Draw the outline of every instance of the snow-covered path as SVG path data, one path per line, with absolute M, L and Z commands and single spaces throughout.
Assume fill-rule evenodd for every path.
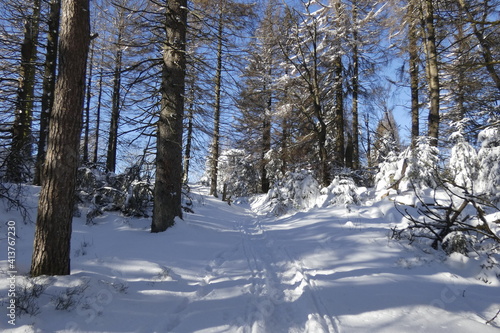
M 196 295 L 206 300 L 214 300 L 226 294 L 226 299 L 233 298 L 239 299 L 230 309 L 223 307 L 212 316 L 218 317 L 221 324 L 216 327 L 206 328 L 210 331 L 259 332 L 340 332 L 336 320 L 328 311 L 314 285 L 306 275 L 301 263 L 291 255 L 284 240 L 275 239 L 268 225 L 275 218 L 264 218 L 253 213 L 249 208 L 236 206 L 229 207 L 212 198 L 205 198 L 207 205 L 219 206 L 218 212 L 223 211 L 217 223 L 226 232 L 233 227 L 239 240 L 234 243 L 230 241 L 235 235 L 226 234 L 227 249 L 217 253 L 204 269 Z M 179 326 L 168 328 L 174 331 L 185 332 L 205 330 L 188 320 L 178 320 Z M 191 313 L 197 304 L 186 304 L 184 312 Z
M 336 322 L 324 304 L 314 285 L 314 281 L 310 281 L 301 262 L 291 256 L 285 242 L 277 241 L 262 225 L 261 221 L 258 217 L 240 225 L 244 254 L 247 259 L 249 269 L 252 273 L 252 305 L 247 313 L 247 319 L 245 327 L 251 327 L 251 332 L 278 332 L 287 327 L 289 332 L 339 332 Z M 289 245 L 293 246 L 293 239 Z
M 159 234 L 148 233 L 150 219 L 134 219 L 112 214 L 96 219 L 97 225 L 87 227 L 81 219 L 75 219 L 72 243 L 72 276 L 36 280 L 47 288 L 35 300 L 39 307 L 36 316 L 22 315 L 13 327 L 0 320 L 0 331 L 5 332 L 142 332 L 186 332 L 282 333 L 291 332 L 499 332 L 500 318 L 487 325 L 500 308 L 500 285 L 497 278 L 481 268 L 484 258 L 468 258 L 460 255 L 439 259 L 435 253 L 426 253 L 387 238 L 390 227 L 401 220 L 390 202 L 370 203 L 360 207 L 315 209 L 279 219 L 256 214 L 248 205 L 229 205 L 206 195 L 203 188 L 195 188 L 194 201 L 195 214 L 188 214 L 171 229 Z M 29 282 L 20 275 L 28 272 L 32 248 L 33 226 L 18 223 L 18 283 L 21 287 Z M 0 276 L 0 295 L 4 304 L 8 284 L 4 276 Z M 68 305 L 66 309 L 56 309 L 58 303 Z M 13 212 L 7 219 L 19 219 Z

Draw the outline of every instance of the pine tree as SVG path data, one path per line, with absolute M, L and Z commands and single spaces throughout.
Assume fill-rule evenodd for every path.
M 32 135 L 32 129 L 34 100 L 37 51 L 41 10 L 41 0 L 34 0 L 31 4 L 31 14 L 26 17 L 24 23 L 24 38 L 21 47 L 21 62 L 19 72 L 19 84 L 17 96 L 15 116 L 14 122 L 12 128 L 12 140 L 10 152 L 7 161 L 7 167 L 6 176 L 9 181 L 14 182 L 26 181 L 28 179 L 33 140 Z
M 278 69 L 277 56 L 278 52 L 276 24 L 279 20 L 280 8 L 270 0 L 261 23 L 256 32 L 255 41 L 251 42 L 249 46 L 248 64 L 242 74 L 243 80 L 238 101 L 238 107 L 242 116 L 237 118 L 238 123 L 236 127 L 240 134 L 238 145 L 251 154 L 260 175 L 260 191 L 267 193 L 271 184 L 266 166 L 266 154 L 271 149 L 272 137 L 271 131 L 273 118 L 275 111 L 275 89 Z
M 165 23 L 166 40 L 163 49 L 162 79 L 161 86 L 161 108 L 157 126 L 158 130 L 157 135 L 156 174 L 154 193 L 154 205 L 151 232 L 161 232 L 174 225 L 176 217 L 182 217 L 181 201 L 182 189 L 182 141 L 186 59 L 187 0 L 167 0 L 165 4 Z
M 36 185 L 42 185 L 42 180 L 41 173 L 46 154 L 46 147 L 48 140 L 49 123 L 54 101 L 54 94 L 56 77 L 58 46 L 61 0 L 51 0 L 50 5 L 50 9 L 48 21 L 46 55 L 44 67 L 43 88 L 41 104 L 40 123 L 39 134 L 35 167 L 35 173 L 33 183 Z
M 50 126 L 49 135 L 50 139 L 43 171 L 44 183 L 41 190 L 40 195 L 31 270 L 31 276 L 48 275 L 70 275 L 70 252 L 71 226 L 75 194 L 76 173 L 78 165 L 79 147 L 84 97 L 85 75 L 87 55 L 90 41 L 89 6 L 89 0 L 63 0 L 59 50 L 60 48 L 58 78 L 56 83 L 53 116 Z
M 437 46 L 434 1 L 432 0 L 424 0 L 422 4 L 422 14 L 424 37 L 424 45 L 426 57 L 426 69 L 429 91 L 429 100 L 430 102 L 428 120 L 428 135 L 431 139 L 430 144 L 435 147 L 438 147 L 440 116 L 440 84 L 439 80 L 440 76 L 438 64 L 438 55 Z

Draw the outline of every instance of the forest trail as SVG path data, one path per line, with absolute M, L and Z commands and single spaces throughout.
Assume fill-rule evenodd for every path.
M 274 233 L 271 225 L 279 228 L 275 217 L 266 217 L 255 213 L 246 205 L 228 205 L 215 198 L 204 197 L 204 206 L 218 207 L 215 211 L 219 212 L 214 219 L 212 226 L 225 236 L 224 243 L 226 247 L 221 251 L 217 252 L 204 268 L 200 276 L 196 293 L 199 301 L 209 301 L 226 294 L 231 294 L 239 300 L 230 311 L 236 313 L 232 319 L 230 313 L 222 314 L 228 322 L 229 331 L 242 333 L 275 332 L 326 332 L 331 333 L 340 332 L 337 320 L 325 304 L 317 287 L 314 277 L 310 276 L 301 260 L 288 248 L 293 247 L 294 240 L 283 238 L 279 231 Z M 187 320 L 177 320 L 177 326 L 168 328 L 173 332 L 187 332 L 190 328 L 183 328 Z M 183 305 L 183 312 L 188 313 L 198 306 L 191 301 Z M 186 223 L 197 223 L 187 216 Z M 319 241 L 316 247 L 323 247 Z
M 417 256 L 402 244 L 388 239 L 390 228 L 402 218 L 394 211 L 393 203 L 377 206 L 341 207 L 301 212 L 279 218 L 257 214 L 248 204 L 230 206 L 217 199 L 204 196 L 206 211 L 204 222 L 187 219 L 187 223 L 207 223 L 206 216 L 210 215 L 215 229 L 224 236 L 225 249 L 216 253 L 201 275 L 200 293 L 206 301 L 220 298 L 233 299 L 230 309 L 224 306 L 218 322 L 225 323 L 214 330 L 185 326 L 189 321 L 185 319 L 175 332 L 203 331 L 250 333 L 281 332 L 298 333 L 366 332 L 368 326 L 372 332 L 420 332 L 425 331 L 444 332 L 453 326 L 461 332 L 469 332 L 472 326 L 484 326 L 462 317 L 459 310 L 462 306 L 469 309 L 468 301 L 460 300 L 457 295 L 464 292 L 461 286 L 464 279 L 448 271 L 449 267 L 433 267 L 431 257 L 421 253 Z M 444 324 L 436 319 L 436 315 L 447 317 Z M 192 308 L 186 307 L 187 312 L 196 311 L 194 302 Z
M 94 225 L 86 225 L 84 216 L 73 221 L 71 275 L 45 278 L 31 281 L 26 277 L 29 271 L 33 242 L 34 224 L 17 224 L 17 282 L 20 290 L 34 282 L 44 285 L 44 291 L 33 301 L 37 308 L 37 315 L 21 315 L 15 327 L 0 324 L 0 331 L 8 333 L 83 332 L 116 333 L 215 333 L 364 333 L 368 331 L 384 333 L 451 332 L 497 332 L 500 324 L 497 320 L 485 325 L 500 309 L 500 284 L 493 271 L 481 270 L 482 258 L 470 258 L 459 255 L 440 258 L 437 253 L 428 253 L 389 238 L 390 230 L 403 219 L 390 201 L 366 202 L 361 206 L 317 208 L 280 217 L 263 215 L 259 209 L 259 202 L 229 204 L 207 195 L 206 187 L 192 186 L 193 213 L 188 213 L 165 233 L 150 234 L 150 218 L 127 217 L 113 211 L 96 218 Z M 0 280 L 0 297 L 8 289 L 7 277 Z M 8 212 L 8 220 L 21 220 L 14 212 Z M 64 304 L 65 310 L 56 309 Z M 33 188 L 33 201 L 37 194 Z

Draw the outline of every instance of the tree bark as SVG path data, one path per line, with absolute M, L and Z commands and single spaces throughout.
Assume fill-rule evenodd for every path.
M 111 117 L 108 141 L 107 152 L 106 167 L 108 171 L 115 172 L 116 166 L 117 147 L 118 137 L 118 126 L 120 115 L 121 104 L 120 103 L 122 60 L 123 56 L 122 43 L 122 34 L 121 30 L 118 34 L 116 46 L 117 48 L 115 58 L 115 65 L 113 77 L 112 107 L 111 113 Z M 118 28 L 122 30 L 122 27 Z
M 99 88 L 97 101 L 96 114 L 96 120 L 95 139 L 95 143 L 93 155 L 93 164 L 97 166 L 98 160 L 99 145 L 100 131 L 100 121 L 102 101 L 103 83 L 104 69 L 101 67 L 99 78 L 99 84 L 98 82 Z M 102 57 L 100 63 L 102 67 L 103 60 L 103 56 Z
M 427 70 L 429 90 L 430 106 L 428 118 L 428 135 L 430 138 L 430 144 L 435 147 L 438 145 L 440 117 L 440 85 L 439 80 L 438 57 L 436 45 L 436 39 L 434 19 L 434 11 L 433 0 L 425 0 L 423 4 L 423 14 L 425 38 L 425 46 L 427 61 Z
M 59 27 L 61 0 L 52 0 L 50 4 L 50 10 L 48 22 L 47 42 L 44 74 L 42 88 L 43 89 L 42 96 L 40 122 L 40 129 L 35 166 L 34 185 L 42 185 L 41 175 L 42 171 L 42 166 L 45 160 L 48 137 L 49 122 L 54 100 L 54 93 L 56 80 L 57 58 L 57 51 L 59 35 Z
M 339 168 L 343 168 L 345 165 L 345 150 L 344 121 L 343 91 L 343 77 L 342 72 L 343 70 L 341 57 L 339 56 L 335 61 L 335 112 L 334 116 L 335 132 L 335 157 L 334 163 L 335 167 Z
M 271 122 L 270 115 L 272 104 L 272 97 L 270 96 L 267 102 L 267 107 L 264 113 L 262 120 L 262 141 L 261 164 L 261 189 L 263 193 L 267 193 L 270 188 L 270 181 L 267 173 L 266 166 L 265 156 L 267 152 L 271 149 Z M 266 91 L 266 89 L 263 90 Z
M 410 80 L 411 102 L 411 144 L 414 149 L 417 144 L 417 140 L 420 134 L 419 123 L 419 71 L 418 66 L 419 60 L 418 55 L 417 34 L 415 20 L 410 18 L 414 11 L 414 7 L 411 3 L 409 13 L 410 19 L 410 23 L 408 35 L 409 47 L 409 68 Z
M 359 148 L 359 113 L 358 109 L 359 83 L 359 65 L 358 34 L 356 26 L 353 31 L 353 69 L 352 86 L 353 92 L 352 99 L 352 169 L 357 170 L 360 168 Z M 358 10 L 357 6 L 354 2 L 352 10 L 353 14 L 353 21 L 357 26 L 358 20 Z
M 220 127 L 221 105 L 222 65 L 223 28 L 223 12 L 222 3 L 221 3 L 219 23 L 218 25 L 217 38 L 218 47 L 217 52 L 217 63 L 215 79 L 215 95 L 214 118 L 214 123 L 212 143 L 210 179 L 210 190 L 209 194 L 218 197 L 217 191 L 218 173 L 219 148 L 220 140 Z
M 29 168 L 28 162 L 31 158 L 32 148 L 32 125 L 34 94 L 36 61 L 37 59 L 37 47 L 39 31 L 40 11 L 40 0 L 34 0 L 32 4 L 33 8 L 32 14 L 26 18 L 24 26 L 24 39 L 21 48 L 21 64 L 19 72 L 19 84 L 15 114 L 15 120 L 12 129 L 12 137 L 11 150 L 7 160 L 7 169 L 6 176 L 9 181 L 14 182 L 20 182 L 28 180 Z
M 92 73 L 93 71 L 93 67 L 94 49 L 92 44 L 90 48 L 90 57 L 88 66 L 88 70 L 87 81 L 85 102 L 84 117 L 85 121 L 83 130 L 84 134 L 83 135 L 84 139 L 83 141 L 82 164 L 87 165 L 89 161 L 89 148 L 90 126 L 90 107 L 91 97 L 92 81 L 93 77 Z
M 50 124 L 49 135 L 50 139 L 48 145 L 46 161 L 43 167 L 43 184 L 40 194 L 31 269 L 31 276 L 48 275 L 70 275 L 70 242 L 72 228 L 71 224 L 74 205 L 76 176 L 79 154 L 79 145 L 82 121 L 82 111 L 83 107 L 86 63 L 90 39 L 89 0 L 63 0 L 59 51 L 59 72 L 55 90 L 54 108 Z
M 187 121 L 188 119 L 186 138 L 186 144 L 184 156 L 184 162 L 182 182 L 185 184 L 189 182 L 189 173 L 190 165 L 191 153 L 193 134 L 194 128 L 193 130 L 194 123 L 193 125 L 194 111 L 194 104 L 195 103 L 191 102 L 188 110 Z M 194 98 L 194 94 L 189 97 Z
M 165 18 L 166 41 L 163 52 L 163 62 L 161 92 L 161 106 L 160 117 L 158 121 L 156 168 L 156 178 L 154 192 L 154 205 L 151 232 L 161 232 L 174 225 L 176 217 L 182 217 L 181 201 L 182 181 L 182 140 L 185 84 L 186 56 L 187 0 L 167 0 Z

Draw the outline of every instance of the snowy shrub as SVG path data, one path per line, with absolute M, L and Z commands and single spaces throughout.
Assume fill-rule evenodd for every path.
M 131 216 L 149 216 L 147 211 L 151 204 L 153 200 L 153 189 L 151 184 L 147 182 L 143 181 L 133 181 L 131 185 L 129 186 L 126 198 L 122 208 L 122 210 L 126 215 Z
M 270 214 L 277 215 L 277 216 L 285 214 L 291 211 L 302 211 L 307 210 L 315 206 L 320 193 L 320 188 L 319 184 L 313 176 L 311 172 L 306 170 L 302 170 L 297 172 L 287 172 L 283 180 L 275 182 L 265 198 L 262 209 Z
M 283 161 L 281 157 L 281 149 L 277 150 L 275 149 L 271 149 L 266 153 L 264 158 L 266 162 L 265 168 L 269 179 L 271 183 L 275 182 L 279 179 L 283 178 L 282 169 L 283 165 Z
M 460 131 L 457 131 L 450 136 L 450 138 L 455 144 L 452 148 L 448 170 L 451 181 L 455 184 L 466 189 L 469 193 L 473 193 L 473 185 L 477 176 L 478 164 L 476 151 L 465 139 Z
M 93 168 L 82 167 L 78 169 L 77 176 L 77 188 L 80 192 L 80 197 L 86 200 L 90 200 L 93 193 L 96 189 L 101 187 L 105 185 L 105 175 L 97 169 Z
M 92 203 L 97 206 L 106 211 L 110 211 L 119 210 L 123 205 L 126 199 L 126 194 L 120 190 L 109 186 L 105 186 L 97 189 L 92 199 Z
M 409 147 L 398 155 L 397 157 L 393 154 L 389 154 L 385 162 L 381 163 L 380 169 L 375 178 L 377 192 L 381 195 L 385 195 L 389 189 L 401 191 L 415 190 L 421 191 L 427 188 L 435 188 L 437 185 L 439 153 L 438 149 L 429 144 L 429 138 L 425 137 L 420 137 L 415 148 Z
M 134 165 L 121 174 L 116 174 L 111 172 L 107 173 L 102 172 L 97 169 L 84 168 L 80 168 L 78 172 L 77 184 L 78 194 L 80 201 L 89 205 L 89 207 L 86 218 L 88 224 L 93 224 L 93 219 L 102 214 L 103 211 L 120 211 L 128 216 L 148 216 L 148 210 L 152 206 L 153 194 L 152 184 L 141 179 L 139 166 Z
M 395 180 L 402 176 L 400 174 L 399 159 L 399 155 L 394 152 L 390 152 L 382 163 L 379 164 L 379 170 L 375 177 L 375 188 L 377 192 L 386 190 L 394 184 Z
M 449 255 L 453 253 L 459 253 L 467 256 L 471 249 L 471 244 L 475 243 L 475 241 L 468 238 L 474 237 L 472 236 L 467 237 L 466 235 L 460 232 L 455 231 L 451 232 L 443 238 L 442 245 L 443 250 Z
M 486 195 L 490 197 L 492 201 L 497 203 L 500 202 L 500 126 L 486 128 L 480 132 L 479 137 L 481 144 L 478 154 L 479 171 L 478 174 L 478 192 Z
M 483 246 L 489 242 L 500 243 L 500 230 L 498 226 L 499 220 L 493 220 L 487 215 L 488 210 L 498 211 L 498 207 L 492 207 L 489 202 L 484 202 L 483 198 L 463 193 L 463 188 L 458 188 L 451 184 L 447 184 L 443 182 L 438 190 L 434 190 L 430 195 L 420 197 L 416 191 L 418 201 L 414 208 L 410 209 L 403 205 L 396 206 L 400 212 L 410 223 L 399 230 L 393 229 L 393 238 L 406 238 L 412 242 L 418 239 L 435 249 L 441 248 L 449 254 L 456 252 L 464 254 L 476 249 L 477 246 Z
M 436 179 L 438 176 L 438 170 L 439 152 L 437 148 L 430 145 L 430 139 L 427 137 L 420 137 L 416 146 L 411 152 L 407 152 L 405 156 L 410 156 L 408 166 L 400 186 L 400 190 L 405 191 L 403 190 L 434 188 L 437 186 Z
M 247 196 L 252 193 L 256 193 L 257 191 L 256 187 L 258 183 L 258 178 L 254 170 L 254 167 L 251 161 L 251 156 L 242 149 L 230 149 L 223 152 L 219 158 L 218 167 L 219 171 L 218 182 L 218 191 L 221 193 L 226 194 L 226 197 L 242 197 Z
M 351 177 L 341 176 L 336 176 L 330 185 L 322 190 L 321 193 L 327 196 L 324 206 L 334 205 L 348 205 L 353 204 L 357 205 L 361 202 L 357 193 L 358 188 L 354 181 Z

